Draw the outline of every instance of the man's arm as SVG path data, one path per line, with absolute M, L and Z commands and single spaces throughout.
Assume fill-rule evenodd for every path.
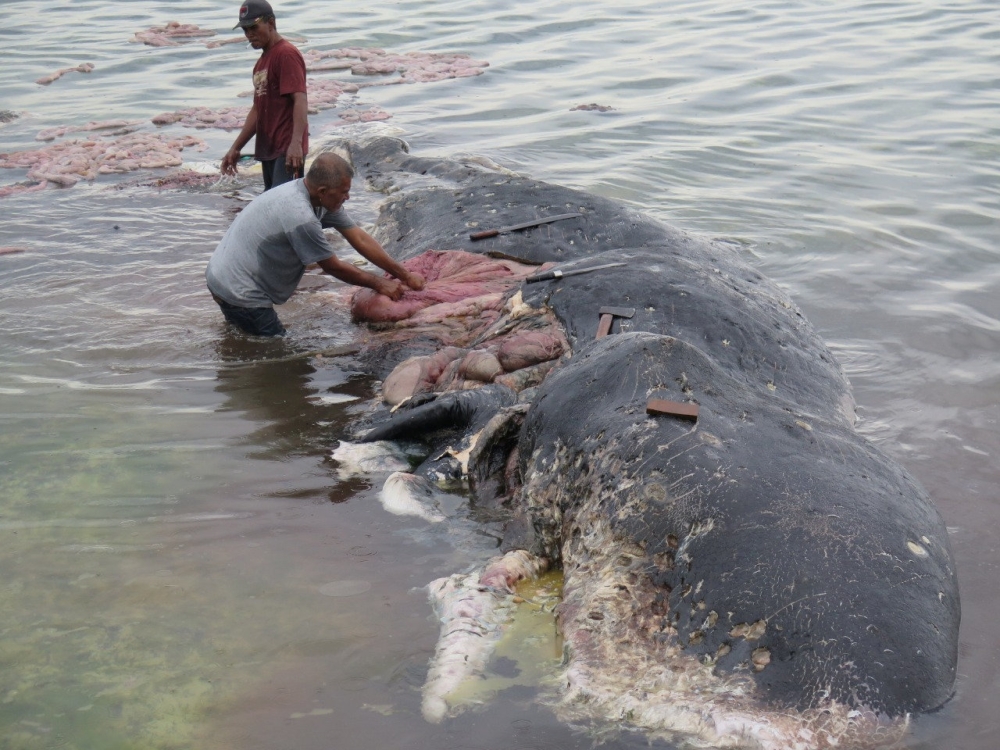
M 424 288 L 425 280 L 421 275 L 411 272 L 388 255 L 379 243 L 365 231 L 357 226 L 348 229 L 338 230 L 358 253 L 369 261 L 399 280 L 412 289 L 418 291 Z
M 367 287 L 394 300 L 399 300 L 403 295 L 405 288 L 400 282 L 394 279 L 388 279 L 363 271 L 351 264 L 338 260 L 335 255 L 317 262 L 319 266 L 327 273 L 342 281 L 357 286 Z
M 256 133 L 257 121 L 257 112 L 254 104 L 248 114 L 243 127 L 230 149 L 223 158 L 221 162 L 220 169 L 223 174 L 232 175 L 237 174 L 237 163 L 240 158 L 240 154 L 241 150 Z
M 303 176 L 304 156 L 302 146 L 303 138 L 307 128 L 307 119 L 308 113 L 307 94 L 303 92 L 297 92 L 290 95 L 293 101 L 293 109 L 292 113 L 293 129 L 290 142 L 285 155 L 285 166 L 288 173 L 299 177 Z

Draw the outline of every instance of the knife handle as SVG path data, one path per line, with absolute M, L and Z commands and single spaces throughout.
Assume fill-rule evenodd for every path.
M 499 229 L 491 229 L 469 234 L 470 240 L 477 240 L 484 239 L 497 236 L 499 233 Z
M 524 278 L 526 283 L 534 283 L 542 281 L 562 279 L 563 274 L 561 270 L 550 270 Z

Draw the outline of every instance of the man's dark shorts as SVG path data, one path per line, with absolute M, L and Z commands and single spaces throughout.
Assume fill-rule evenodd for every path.
M 300 176 L 297 171 L 293 172 L 287 171 L 285 163 L 285 156 L 284 155 L 272 160 L 261 161 L 262 174 L 266 191 L 273 187 L 296 179 Z
M 273 308 L 268 307 L 252 308 L 245 308 L 232 305 L 213 294 L 213 298 L 219 306 L 224 316 L 229 323 L 236 326 L 248 334 L 260 336 L 284 336 L 286 332 Z

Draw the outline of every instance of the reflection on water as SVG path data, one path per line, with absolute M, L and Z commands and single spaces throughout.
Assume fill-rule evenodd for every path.
M 372 379 L 339 367 L 336 359 L 321 355 L 322 369 L 315 367 L 316 352 L 296 340 L 279 337 L 269 339 L 244 335 L 227 326 L 217 345 L 218 368 L 215 390 L 226 397 L 219 410 L 235 412 L 257 428 L 245 437 L 246 445 L 255 449 L 250 455 L 256 459 L 283 461 L 290 456 L 314 456 L 328 453 L 333 436 L 345 435 L 350 416 L 343 404 L 370 399 L 374 395 Z M 335 391 L 339 398 L 332 400 L 323 396 Z
M 420 586 L 489 558 L 496 539 L 461 511 L 442 525 L 388 515 L 376 499 L 381 477 L 342 479 L 329 453 L 377 387 L 343 350 L 355 336 L 338 291 L 296 295 L 281 312 L 292 333 L 285 341 L 258 341 L 228 332 L 204 288 L 204 264 L 240 204 L 224 194 L 110 188 L 120 178 L 102 176 L 95 183 L 1 199 L 0 245 L 25 248 L 0 262 L 0 748 L 330 748 L 408 748 L 591 747 L 592 740 L 556 723 L 529 686 L 511 685 L 483 709 L 436 728 L 419 718 L 419 690 L 437 631 Z M 964 605 L 958 693 L 952 705 L 918 722 L 911 746 L 991 750 L 1000 723 L 993 709 L 1000 695 L 997 498 L 1000 296 L 996 241 L 1000 228 L 996 78 L 1000 21 L 993 3 L 863 2 L 734 4 L 720 0 L 599 4 L 404 1 L 360 6 L 332 21 L 326 5 L 289 0 L 278 7 L 280 29 L 307 37 L 306 47 L 380 46 L 396 51 L 461 51 L 492 64 L 484 76 L 421 86 L 371 86 L 360 99 L 383 108 L 420 155 L 474 153 L 535 176 L 617 197 L 683 228 L 734 242 L 789 291 L 830 343 L 855 385 L 862 429 L 924 482 L 952 529 Z M 0 34 L 5 56 L 0 101 L 20 117 L 0 125 L 1 150 L 36 148 L 40 129 L 110 118 L 141 119 L 189 106 L 237 106 L 256 55 L 243 46 L 152 48 L 128 42 L 134 33 L 172 19 L 231 34 L 233 9 L 200 0 L 41 5 L 31 0 L 6 0 Z M 198 130 L 210 148 L 193 159 L 219 159 L 234 134 Z M 316 143 L 343 131 L 332 111 L 310 118 Z M 96 69 L 39 87 L 37 77 L 86 61 Z M 377 214 L 358 183 L 349 206 L 366 223 Z M 625 735 L 608 747 L 646 747 L 645 738 Z M 2 170 L 0 185 L 25 178 L 15 170 Z M 594 102 L 608 111 L 575 109 Z

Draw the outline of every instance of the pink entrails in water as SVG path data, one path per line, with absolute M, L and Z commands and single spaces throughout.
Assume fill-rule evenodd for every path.
M 42 85 L 48 85 L 60 78 L 67 73 L 74 72 L 89 73 L 93 71 L 95 66 L 90 63 L 84 63 L 77 66 L 65 68 L 43 77 L 37 80 L 36 83 Z
M 391 53 L 379 48 L 342 48 L 328 51 L 310 50 L 304 53 L 308 70 L 314 71 L 350 68 L 352 74 L 369 76 L 399 73 L 399 78 L 377 84 L 412 82 L 429 82 L 453 78 L 480 75 L 489 62 L 475 60 L 464 54 L 413 52 L 403 54 Z
M 235 107 L 216 109 L 205 107 L 193 107 L 172 112 L 162 113 L 152 118 L 152 122 L 157 125 L 179 124 L 183 126 L 201 129 L 212 128 L 227 130 L 238 130 L 242 128 L 250 107 Z M 310 113 L 316 113 L 322 110 L 333 108 L 342 94 L 358 92 L 357 85 L 322 79 L 307 79 L 307 94 Z M 383 116 L 370 116 L 368 120 L 385 119 L 389 116 L 386 112 Z M 253 92 L 247 92 L 239 96 L 251 96 Z
M 198 37 L 214 36 L 216 32 L 211 30 L 201 29 L 197 26 L 192 24 L 181 24 L 172 20 L 162 27 L 152 27 L 146 31 L 136 32 L 130 41 L 159 47 L 168 46 L 178 46 L 179 42 L 175 39 L 189 40 Z
M 339 98 L 345 93 L 352 94 L 358 92 L 358 86 L 341 82 L 324 79 L 308 78 L 307 83 L 307 95 L 310 112 L 316 112 L 336 106 Z
M 340 124 L 348 123 L 380 121 L 390 119 L 392 115 L 379 107 L 374 106 L 367 109 L 346 109 L 340 112 Z
M 231 44 L 244 43 L 247 41 L 244 35 L 218 40 L 213 40 L 205 43 L 206 48 L 212 49 Z
M 37 149 L 4 154 L 0 154 L 0 168 L 15 169 L 27 169 L 27 178 L 39 182 L 38 186 L 11 186 L 0 195 L 10 195 L 42 187 L 49 183 L 57 186 L 70 187 L 80 179 L 94 180 L 98 174 L 122 173 L 130 171 L 178 166 L 184 162 L 179 153 L 184 149 L 194 147 L 204 151 L 207 147 L 206 142 L 192 136 L 166 138 L 158 134 L 139 133 L 125 135 L 115 138 L 86 140 L 72 139 Z
M 205 190 L 220 184 L 224 184 L 231 187 L 236 185 L 234 178 L 221 175 L 217 172 L 207 173 L 186 169 L 177 169 L 162 177 L 140 180 L 119 185 L 115 188 L 122 188 L 139 186 L 163 189 Z
M 42 130 L 36 135 L 35 140 L 42 141 L 51 141 L 73 132 L 108 130 L 114 131 L 111 135 L 123 135 L 134 131 L 142 123 L 141 121 L 109 120 L 110 121 L 91 122 L 84 125 L 69 125 L 50 128 Z
M 215 110 L 205 107 L 194 107 L 167 113 L 163 113 L 152 118 L 152 122 L 157 125 L 166 125 L 178 123 L 184 126 L 201 129 L 214 128 L 226 130 L 236 130 L 241 129 L 250 110 L 248 107 L 234 107 Z

